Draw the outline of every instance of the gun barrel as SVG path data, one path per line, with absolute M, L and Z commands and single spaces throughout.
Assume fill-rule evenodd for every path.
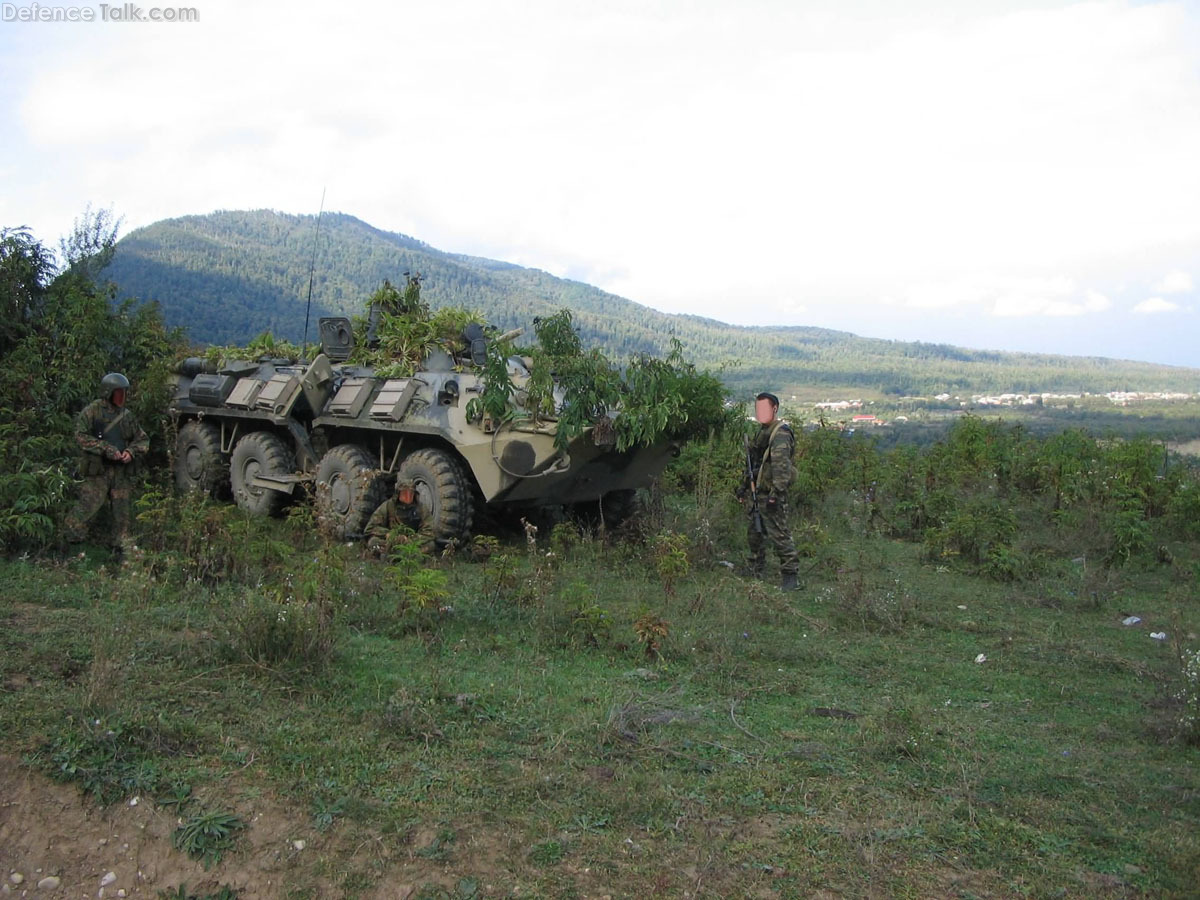
M 757 533 L 764 534 L 765 528 L 761 512 L 758 503 L 756 481 L 752 458 L 749 438 L 745 437 L 744 441 L 749 489 L 751 500 L 752 526 Z

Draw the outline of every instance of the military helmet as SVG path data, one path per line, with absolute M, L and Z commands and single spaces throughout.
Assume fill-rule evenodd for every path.
M 404 504 L 412 504 L 416 502 L 417 496 L 415 486 L 412 481 L 398 481 L 396 487 L 396 496 L 399 501 Z
M 111 395 L 113 391 L 120 389 L 129 389 L 130 383 L 126 376 L 120 373 L 113 372 L 105 375 L 101 381 L 101 386 L 107 396 Z

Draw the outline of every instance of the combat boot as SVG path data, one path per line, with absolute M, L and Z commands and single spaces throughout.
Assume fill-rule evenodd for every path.
M 799 587 L 797 573 L 783 573 L 780 586 L 781 591 L 786 592 L 796 591 Z

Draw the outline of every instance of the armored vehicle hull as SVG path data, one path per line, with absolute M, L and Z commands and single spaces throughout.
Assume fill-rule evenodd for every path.
M 481 393 L 484 384 L 471 366 L 447 357 L 407 378 L 378 378 L 371 369 L 333 362 L 324 352 L 308 365 L 296 365 L 283 360 L 233 361 L 218 367 L 190 358 L 179 368 L 171 411 L 178 430 L 173 471 L 180 489 L 233 498 L 240 507 L 257 514 L 275 514 L 297 494 L 297 484 L 314 485 L 320 518 L 333 535 L 350 539 L 360 536 L 371 514 L 389 495 L 397 478 L 413 482 L 440 542 L 466 538 L 478 511 L 485 507 L 497 509 L 593 504 L 605 511 L 608 520 L 626 510 L 634 490 L 651 482 L 679 450 L 670 443 L 618 452 L 612 444 L 597 443 L 597 430 L 587 429 L 562 450 L 556 446 L 557 421 L 515 417 L 499 424 L 469 412 L 470 401 Z M 518 358 L 510 362 L 515 384 L 528 374 Z

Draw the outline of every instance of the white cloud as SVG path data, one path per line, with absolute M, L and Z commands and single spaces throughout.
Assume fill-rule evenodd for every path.
M 1065 276 L 1015 278 L 992 276 L 979 276 L 943 283 L 926 283 L 913 286 L 906 290 L 899 301 L 900 305 L 915 310 L 957 310 L 974 314 L 987 313 L 998 317 L 1062 316 L 1077 316 L 1105 311 L 1113 306 L 1108 297 L 1096 290 L 1080 288 L 1073 278 Z M 895 305 L 896 301 L 890 297 L 888 301 Z
M 809 308 L 806 304 L 793 300 L 784 300 L 775 304 L 775 308 L 778 313 L 786 319 L 801 316 L 809 312 Z
M 112 203 L 131 228 L 168 216 L 254 206 L 313 213 L 327 185 L 326 206 L 453 251 L 491 256 L 576 277 L 658 308 L 742 321 L 769 314 L 861 331 L 879 320 L 878 298 L 895 298 L 890 316 L 960 311 L 1001 316 L 1083 316 L 1108 309 L 1119 284 L 1156 284 L 1157 295 L 1176 294 L 1200 247 L 1200 71 L 1195 36 L 1200 14 L 1186 2 L 995 0 L 986 3 L 721 0 L 650 4 L 635 0 L 524 0 L 518 4 L 452 0 L 431 4 L 293 2 L 204 0 L 199 25 L 0 28 L 0 99 L 7 178 L 0 200 L 0 223 L 27 223 L 53 241 L 87 202 Z
M 1151 297 L 1137 304 L 1132 308 L 1132 312 L 1139 314 L 1154 314 L 1178 311 L 1180 308 L 1179 304 L 1164 299 L 1159 297 Z
M 1046 279 L 1027 279 L 1015 280 L 1004 286 L 994 300 L 991 311 L 994 315 L 1003 317 L 1046 316 L 1075 316 L 1090 312 L 1097 312 L 1107 308 L 1108 300 L 1097 292 L 1089 291 L 1081 297 L 1074 282 L 1070 278 L 1058 277 Z
M 1190 293 L 1193 289 L 1193 279 L 1187 271 L 1177 270 L 1169 273 L 1155 286 L 1155 290 L 1161 293 L 1175 294 L 1182 293 Z

